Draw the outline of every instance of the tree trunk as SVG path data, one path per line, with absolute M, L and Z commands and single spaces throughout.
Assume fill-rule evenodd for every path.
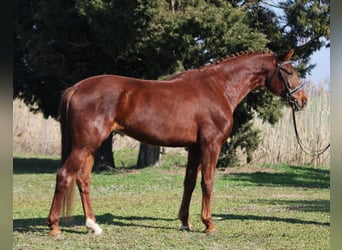
M 113 133 L 110 134 L 110 135 L 95 152 L 94 157 L 95 155 L 94 166 L 93 171 L 114 170 L 112 169 L 115 168 L 112 146 Z
M 140 146 L 138 159 L 137 164 L 137 168 L 143 168 L 145 167 L 154 165 L 159 161 L 160 157 L 160 147 L 158 146 L 154 146 L 141 143 Z

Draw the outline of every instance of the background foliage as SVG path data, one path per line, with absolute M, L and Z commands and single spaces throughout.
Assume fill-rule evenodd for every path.
M 15 4 L 14 59 L 14 98 L 23 99 L 34 111 L 41 110 L 46 117 L 51 116 L 58 119 L 58 104 L 61 92 L 81 79 L 98 74 L 115 74 L 150 79 L 163 79 L 181 71 L 201 66 L 233 53 L 248 49 L 257 50 L 271 49 L 276 53 L 285 53 L 291 48 L 296 48 L 295 59 L 299 59 L 298 70 L 303 77 L 314 66 L 308 63 L 313 52 L 324 46 L 329 46 L 329 23 L 330 1 L 304 0 L 267 1 L 182 0 L 134 0 L 75 0 L 71 1 L 35 0 L 17 0 Z M 243 101 L 234 114 L 235 123 L 230 141 L 224 145 L 222 155 L 231 157 L 222 157 L 221 165 L 233 164 L 237 147 L 245 149 L 249 161 L 252 153 L 259 145 L 258 131 L 253 128 L 251 120 L 256 114 L 265 121 L 275 123 L 281 115 L 280 109 L 283 104 L 263 89 L 252 93 Z

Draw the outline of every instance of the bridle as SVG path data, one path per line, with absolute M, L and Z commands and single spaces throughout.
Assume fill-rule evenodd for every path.
M 287 74 L 291 75 L 293 73 L 282 67 L 282 65 L 289 64 L 292 62 L 290 61 L 283 61 L 285 62 L 280 62 L 276 64 L 277 72 L 280 79 L 283 84 L 284 84 L 285 88 L 285 92 L 282 96 L 284 99 L 286 101 L 293 105 L 294 106 L 296 111 L 300 110 L 300 106 L 299 106 L 297 101 L 295 98 L 291 98 L 295 93 L 303 89 L 304 87 L 304 82 L 300 82 L 302 83 L 298 86 L 292 89 L 291 89 L 289 84 L 286 78 L 284 77 L 283 72 L 284 70 Z
M 286 78 L 284 77 L 283 72 L 284 70 L 287 74 L 291 75 L 293 73 L 288 70 L 281 65 L 289 64 L 293 61 L 285 61 L 283 62 L 277 62 L 276 65 L 276 71 L 282 83 L 284 84 L 285 88 L 285 93 L 282 94 L 282 96 L 286 102 L 288 102 L 293 105 L 291 106 L 292 110 L 293 122 L 296 138 L 298 143 L 300 147 L 303 152 L 312 156 L 317 156 L 317 157 L 324 153 L 330 146 L 330 143 L 326 144 L 328 145 L 324 147 L 323 148 L 318 150 L 314 150 L 306 146 L 305 146 L 300 137 L 297 129 L 297 125 L 295 116 L 295 112 L 300 110 L 300 107 L 296 99 L 291 97 L 296 93 L 304 88 L 304 82 L 303 82 L 298 86 L 292 89 L 291 89 L 289 84 Z M 275 71 L 270 79 L 270 81 L 271 81 L 275 73 Z

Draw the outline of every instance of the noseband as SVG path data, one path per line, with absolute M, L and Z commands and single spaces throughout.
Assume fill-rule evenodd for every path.
M 330 142 L 326 147 L 318 150 L 314 150 L 304 145 L 304 144 L 299 136 L 299 134 L 297 130 L 297 126 L 295 116 L 295 111 L 301 110 L 296 99 L 295 98 L 291 98 L 294 94 L 304 88 L 304 83 L 302 83 L 298 86 L 293 89 L 291 89 L 288 82 L 286 78 L 284 77 L 283 72 L 284 71 L 288 74 L 292 74 L 292 72 L 291 72 L 286 69 L 280 66 L 291 63 L 291 61 L 285 61 L 276 64 L 277 70 L 278 75 L 285 87 L 285 92 L 282 96 L 285 100 L 294 105 L 294 108 L 292 107 L 293 122 L 297 141 L 299 145 L 303 152 L 312 156 L 317 156 L 317 157 L 324 153 L 330 146 Z
M 285 61 L 276 64 L 277 72 L 280 79 L 284 85 L 285 87 L 285 92 L 282 96 L 285 100 L 286 101 L 294 105 L 296 111 L 300 110 L 300 106 L 299 106 L 297 101 L 295 98 L 291 98 L 295 93 L 303 89 L 304 87 L 304 83 L 302 83 L 298 86 L 292 89 L 291 89 L 289 84 L 286 78 L 284 77 L 283 72 L 284 70 L 287 74 L 291 75 L 293 73 L 282 67 L 282 65 L 283 65 L 291 63 L 291 61 Z

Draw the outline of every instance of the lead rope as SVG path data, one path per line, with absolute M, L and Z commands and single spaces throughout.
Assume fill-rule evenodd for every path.
M 313 156 L 317 156 L 317 157 L 324 153 L 330 146 L 330 143 L 326 146 L 323 148 L 318 150 L 314 150 L 304 145 L 304 144 L 301 139 L 297 130 L 297 127 L 295 115 L 295 110 L 292 109 L 293 122 L 294 126 L 295 133 L 297 141 L 302 151 L 307 154 Z

